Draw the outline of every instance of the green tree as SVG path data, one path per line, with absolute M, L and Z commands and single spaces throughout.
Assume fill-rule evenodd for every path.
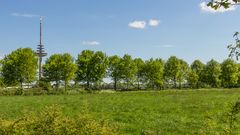
M 240 64 L 238 63 L 237 62 L 238 72 L 238 83 L 237 83 L 239 86 L 240 82 Z
M 52 55 L 48 58 L 47 59 L 44 65 L 43 66 L 43 74 L 44 78 L 46 78 L 50 83 L 51 81 L 55 82 L 55 86 L 57 87 L 54 87 L 58 90 L 60 84 L 62 71 L 62 68 L 59 63 L 61 62 L 61 54 L 54 54 Z
M 140 90 L 140 83 L 143 84 L 144 82 L 144 68 L 145 64 L 143 60 L 140 58 L 136 58 L 135 60 L 134 58 L 134 62 L 135 64 L 137 69 L 136 73 L 136 77 L 137 85 L 138 90 Z
M 166 79 L 174 82 L 174 88 L 177 88 L 177 80 L 180 73 L 181 67 L 181 63 L 179 59 L 175 56 L 171 56 L 167 61 L 165 65 L 164 71 L 164 75 Z
M 3 79 L 4 78 L 0 77 L 0 88 L 3 87 L 4 87 Z
M 3 76 L 2 75 L 2 71 L 1 66 L 2 68 L 1 63 L 2 63 L 0 59 L 0 88 L 3 87 L 4 87 Z
M 92 71 L 91 66 L 92 68 L 91 62 L 94 55 L 94 51 L 88 50 L 84 50 L 80 53 L 82 54 L 79 54 L 76 62 L 78 66 L 77 75 L 77 81 L 83 82 L 87 84 L 87 87 L 89 90 L 90 86 L 90 82 L 92 82 L 91 71 Z
M 121 62 L 122 61 L 120 57 L 116 55 L 112 56 L 110 56 L 109 59 L 109 67 L 108 71 L 109 77 L 111 77 L 114 82 L 114 90 L 117 90 L 117 84 L 123 77 L 123 73 L 122 75 L 123 69 L 122 71 L 123 65 Z
M 204 75 L 203 70 L 205 65 L 199 60 L 195 60 L 191 65 L 191 70 L 196 73 L 198 79 L 197 82 L 196 87 L 199 88 L 199 86 L 201 83 L 203 73 Z M 191 74 L 193 75 L 192 72 Z
M 67 85 L 70 83 L 68 82 L 72 80 L 76 77 L 75 75 L 77 68 L 77 67 L 72 56 L 70 54 L 66 53 L 61 56 L 62 62 L 60 63 L 63 71 L 62 72 L 62 78 L 61 78 L 64 82 L 65 90 L 67 90 Z
M 196 88 L 198 83 L 199 77 L 196 71 L 191 69 L 188 73 L 187 78 L 188 84 L 189 84 L 191 88 Z
M 3 87 L 4 86 L 2 72 L 2 60 L 0 58 L 0 87 Z
M 95 52 L 90 50 L 84 50 L 78 56 L 77 63 L 78 67 L 77 74 L 77 81 L 83 82 L 86 83 L 87 87 L 87 89 L 90 89 L 90 84 L 92 83 L 101 82 L 105 76 L 108 65 L 108 59 L 106 55 L 103 52 L 99 51 Z
M 126 87 L 127 91 L 129 89 L 129 85 L 132 81 L 133 82 L 135 75 L 137 71 L 137 68 L 131 56 L 127 54 L 125 54 L 121 60 L 122 68 L 121 67 L 122 71 L 119 73 L 122 73 L 123 80 L 124 80 L 127 86 Z
M 181 90 L 182 85 L 182 81 L 183 82 L 187 80 L 187 76 L 189 71 L 189 67 L 188 63 L 181 59 L 179 60 L 180 62 L 180 68 L 179 73 L 177 77 L 177 79 L 179 83 L 179 87 Z
M 155 60 L 151 58 L 150 60 L 146 61 L 144 72 L 145 77 L 145 81 L 149 84 L 148 85 L 152 87 L 153 90 L 156 87 L 160 89 L 163 89 L 164 83 L 164 63 L 162 59 L 157 59 Z
M 61 83 L 59 82 L 64 81 L 65 91 L 67 88 L 67 86 L 70 80 L 72 80 L 75 78 L 76 66 L 74 62 L 73 58 L 70 54 L 66 53 L 64 54 L 55 54 L 51 56 L 47 59 L 45 64 L 43 66 L 43 74 L 45 78 L 49 81 L 54 81 L 56 84 L 56 88 L 58 91 L 60 84 Z
M 102 82 L 104 77 L 106 76 L 106 74 L 109 62 L 108 58 L 103 52 L 99 51 L 97 51 L 92 58 L 90 64 L 91 65 L 90 68 L 92 69 L 91 72 L 91 79 L 93 83 Z
M 237 85 L 238 79 L 238 74 L 239 74 L 238 70 L 238 66 L 236 62 L 235 61 L 231 59 L 228 59 L 224 61 L 223 62 L 221 65 L 222 72 L 221 77 L 223 87 L 229 87 L 227 88 L 234 87 Z
M 35 79 L 36 81 L 37 65 L 37 57 L 35 53 L 32 49 L 28 48 L 20 48 L 14 51 L 10 54 L 4 57 L 5 58 L 1 61 L 2 67 L 2 75 L 4 84 L 8 85 L 6 86 L 11 86 L 21 84 L 22 89 L 23 87 L 23 83 L 32 83 Z
M 203 72 L 204 72 L 203 82 L 211 86 L 212 87 L 219 87 L 221 83 L 220 77 L 221 75 L 221 68 L 220 64 L 216 61 L 212 59 L 212 60 L 208 62 L 204 68 Z

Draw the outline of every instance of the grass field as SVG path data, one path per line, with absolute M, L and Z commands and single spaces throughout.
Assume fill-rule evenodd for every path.
M 77 116 L 82 109 L 87 106 L 89 113 L 95 120 L 103 120 L 111 125 L 113 125 L 120 134 L 185 134 L 199 134 L 208 128 L 214 132 L 221 132 L 221 127 L 225 126 L 221 120 L 225 113 L 229 103 L 236 101 L 240 96 L 240 89 L 236 89 L 228 90 L 230 89 L 221 90 L 168 90 L 164 91 L 134 92 L 101 93 L 95 94 L 70 95 L 50 96 L 4 96 L 0 97 L 0 117 L 4 119 L 15 119 L 21 116 L 24 110 L 39 111 L 44 107 L 48 105 L 57 104 L 61 106 L 64 114 L 71 117 Z M 209 124 L 207 117 L 211 117 L 210 127 L 205 126 Z

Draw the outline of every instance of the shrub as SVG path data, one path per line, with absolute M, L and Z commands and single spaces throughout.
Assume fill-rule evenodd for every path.
M 239 99 L 235 102 L 230 104 L 230 105 L 227 112 L 226 119 L 226 123 L 228 126 L 228 128 L 226 128 L 229 134 L 239 134 L 237 133 L 236 132 L 239 127 L 239 123 L 238 125 L 239 120 L 240 110 L 240 101 Z
M 48 91 L 52 90 L 52 87 L 50 82 L 45 79 L 41 79 L 38 83 L 39 83 L 38 86 L 44 90 Z
M 240 108 L 240 99 L 238 99 L 238 100 L 234 102 L 229 104 L 229 106 L 228 106 L 223 114 L 207 114 L 206 116 L 205 129 L 202 129 L 201 131 L 202 133 L 200 134 L 219 134 L 232 135 L 239 134 L 240 124 L 239 126 Z
M 16 94 L 16 90 L 18 89 L 12 88 L 10 89 L 0 89 L 0 96 L 11 96 Z
M 42 95 L 46 95 L 48 92 L 47 91 L 42 89 L 43 88 L 30 88 L 32 89 L 27 89 L 23 90 L 23 94 L 21 95 L 28 96 L 33 96 Z
M 5 134 L 17 135 L 19 134 L 30 135 L 34 134 L 35 135 L 58 135 L 62 134 L 67 135 L 111 135 L 116 134 L 113 129 L 109 127 L 105 124 L 104 123 L 100 123 L 91 119 L 88 114 L 82 114 L 77 118 L 73 119 L 73 118 L 66 117 L 61 113 L 60 108 L 60 107 L 55 105 L 53 106 L 49 106 L 42 110 L 39 114 L 30 112 L 25 114 L 23 117 L 16 120 L 1 120 L 0 118 L 0 134 L 6 135 Z
M 14 94 L 15 95 L 22 95 L 23 93 L 23 89 L 22 88 L 18 88 L 18 90 L 17 88 Z

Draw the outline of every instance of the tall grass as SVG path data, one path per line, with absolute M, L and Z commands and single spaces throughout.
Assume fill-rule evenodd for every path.
M 84 108 L 85 100 L 88 104 L 89 115 L 96 121 L 101 121 L 103 120 L 107 123 L 114 126 L 119 134 L 196 134 L 222 134 L 224 129 L 227 129 L 228 125 L 223 118 L 228 111 L 229 103 L 234 102 L 240 97 L 240 89 L 213 89 L 209 90 L 205 89 L 206 90 L 166 90 L 168 91 L 130 92 L 101 93 L 95 94 L 65 95 L 60 95 L 50 96 L 46 95 L 40 96 L 4 96 L 0 97 L 0 114 L 2 119 L 9 120 L 21 118 L 24 114 L 21 110 L 28 110 L 38 112 L 42 110 L 46 106 L 57 104 L 62 107 L 62 111 L 64 116 L 72 118 L 77 118 L 79 114 Z M 235 127 L 239 127 L 238 122 Z M 236 133 L 240 129 L 236 128 Z

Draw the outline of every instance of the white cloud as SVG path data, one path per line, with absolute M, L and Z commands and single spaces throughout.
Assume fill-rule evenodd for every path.
M 150 19 L 149 22 L 149 26 L 155 27 L 159 25 L 160 23 L 160 21 L 155 19 Z
M 173 48 L 175 46 L 173 45 L 164 45 L 161 47 L 166 48 Z
M 128 26 L 132 28 L 139 29 L 144 29 L 146 26 L 146 22 L 144 21 L 132 21 L 134 22 L 130 22 Z
M 220 7 L 220 8 L 216 10 L 210 7 L 208 7 L 206 2 L 202 2 L 201 4 L 200 2 L 200 7 L 202 11 L 206 12 L 215 13 L 223 13 L 228 11 L 232 11 L 236 9 L 236 6 L 230 6 L 229 8 L 225 9 L 224 7 Z
M 21 17 L 31 18 L 34 17 L 39 17 L 39 15 L 32 14 L 18 13 L 13 13 L 11 14 L 12 16 Z
M 85 45 L 100 45 L 101 43 L 97 41 L 83 41 L 82 44 Z
M 154 47 L 161 48 L 172 48 L 176 46 L 167 44 L 165 45 L 157 45 Z

